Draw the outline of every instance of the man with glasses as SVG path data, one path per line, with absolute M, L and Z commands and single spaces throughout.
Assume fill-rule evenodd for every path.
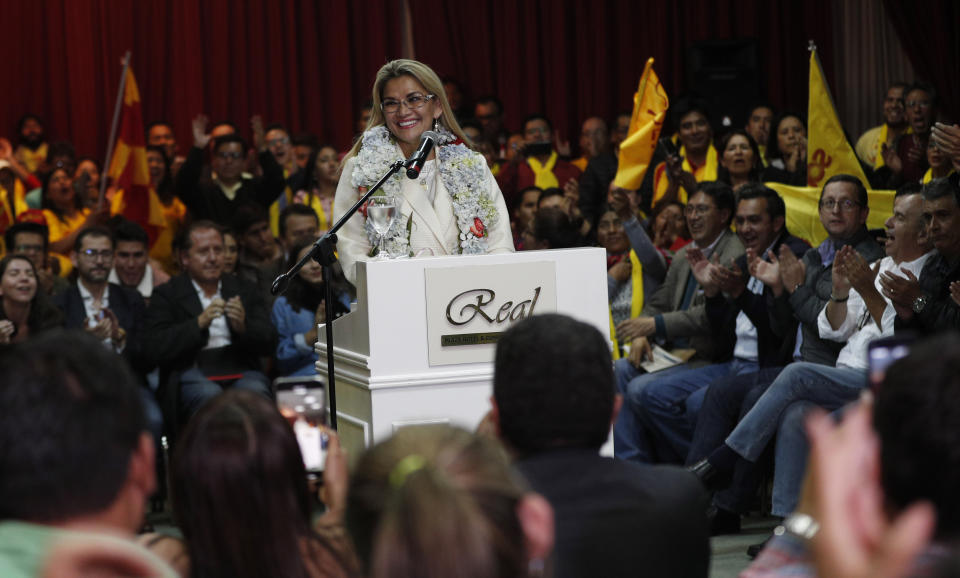
M 536 186 L 544 190 L 555 187 L 563 189 L 567 195 L 574 197 L 573 204 L 579 206 L 578 182 L 581 175 L 580 169 L 560 157 L 553 144 L 553 132 L 551 123 L 544 115 L 536 113 L 528 116 L 524 121 L 523 130 L 524 141 L 518 145 L 517 154 L 512 161 L 504 166 L 496 177 L 508 206 L 513 206 L 518 192 L 532 186 Z
M 937 98 L 935 89 L 930 84 L 917 82 L 904 92 L 904 102 L 909 132 L 903 134 L 890 146 L 882 147 L 883 166 L 878 169 L 874 181 L 886 188 L 896 188 L 903 183 L 920 181 L 928 167 L 926 157 L 927 143 L 933 121 L 936 117 Z
M 260 131 L 255 131 L 259 162 L 263 172 L 262 177 L 250 177 L 243 174 L 247 148 L 242 138 L 236 134 L 227 134 L 214 138 L 211 165 L 215 177 L 209 182 L 201 181 L 203 151 L 211 139 L 211 135 L 205 133 L 207 119 L 201 115 L 193 123 L 194 144 L 176 179 L 176 192 L 187 207 L 194 219 L 208 219 L 225 226 L 229 224 L 236 207 L 255 201 L 266 210 L 283 191 L 286 185 L 283 170 L 267 147 L 266 140 Z
M 631 343 L 629 358 L 618 360 L 615 366 L 618 390 L 624 397 L 624 406 L 614 427 L 614 450 L 617 457 L 648 463 L 658 461 L 653 441 L 640 423 L 638 403 L 642 392 L 650 383 L 686 369 L 729 360 L 731 356 L 734 331 L 732 322 L 721 328 L 713 328 L 707 316 L 704 291 L 693 274 L 687 255 L 690 250 L 697 249 L 707 259 L 727 266 L 744 253 L 744 245 L 729 228 L 734 212 L 734 194 L 730 187 L 722 183 L 702 182 L 686 208 L 686 218 L 693 242 L 679 251 L 674 258 L 663 283 L 658 290 L 647 298 L 640 316 L 622 322 L 615 328 L 619 343 Z M 650 357 L 651 343 L 654 339 L 672 347 L 691 348 L 697 352 L 690 362 L 652 373 L 646 373 L 639 365 Z
M 64 312 L 64 328 L 82 330 L 97 338 L 109 349 L 121 355 L 144 386 L 143 378 L 149 368 L 144 358 L 141 337 L 145 314 L 145 303 L 137 291 L 109 282 L 108 278 L 114 263 L 115 242 L 109 230 L 99 227 L 91 227 L 81 231 L 75 239 L 73 261 L 77 274 L 77 281 L 54 299 L 54 303 Z M 149 428 L 155 440 L 159 440 L 162 428 L 162 415 L 151 392 L 145 386 L 142 390 Z

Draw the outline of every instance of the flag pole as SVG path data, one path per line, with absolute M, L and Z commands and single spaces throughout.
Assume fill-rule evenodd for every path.
M 114 148 L 120 115 L 124 98 L 127 71 L 129 67 L 131 58 L 131 51 L 127 50 L 121 62 L 123 66 L 118 91 L 118 95 L 114 112 L 111 130 L 109 136 L 106 154 L 106 159 L 103 165 L 103 170 L 100 182 L 100 188 L 97 209 L 98 211 L 102 210 L 104 201 L 107 181 L 106 175 L 109 171 L 109 167 Z

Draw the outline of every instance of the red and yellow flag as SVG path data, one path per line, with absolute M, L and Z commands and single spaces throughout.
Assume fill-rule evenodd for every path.
M 640 80 L 638 90 L 634 97 L 634 106 L 628 136 L 620 145 L 617 173 L 613 183 L 619 187 L 632 190 L 639 189 L 641 185 L 654 153 L 669 104 L 668 97 L 653 68 L 654 59 L 649 57 Z
M 140 95 L 132 70 L 128 67 L 126 73 L 121 120 L 114 152 L 109 165 L 108 173 L 118 188 L 122 190 L 122 201 L 113 204 L 124 217 L 141 225 L 146 231 L 152 244 L 165 224 L 162 206 L 151 184 L 147 161 Z

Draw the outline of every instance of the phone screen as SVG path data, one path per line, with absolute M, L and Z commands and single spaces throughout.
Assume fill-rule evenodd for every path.
M 319 375 L 311 377 L 298 377 L 278 378 L 274 382 L 277 393 L 277 405 L 280 412 L 290 424 L 296 436 L 301 452 L 305 468 L 309 472 L 322 472 L 325 466 L 327 443 L 327 437 L 321 426 L 327 426 L 326 399 L 325 385 Z

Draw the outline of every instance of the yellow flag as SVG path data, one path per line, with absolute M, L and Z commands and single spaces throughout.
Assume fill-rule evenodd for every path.
M 860 179 L 866 186 L 870 186 L 853 149 L 847 140 L 838 117 L 829 89 L 824 79 L 822 68 L 815 49 L 811 51 L 809 74 L 808 129 L 807 162 L 808 166 L 807 181 L 810 187 L 822 188 L 824 182 L 836 174 L 850 174 Z
M 668 97 L 653 68 L 654 59 L 649 57 L 639 83 L 639 87 L 634 97 L 634 106 L 628 136 L 620 145 L 617 173 L 614 180 L 616 186 L 628 189 L 639 189 L 649 166 L 656 147 L 669 103 Z

